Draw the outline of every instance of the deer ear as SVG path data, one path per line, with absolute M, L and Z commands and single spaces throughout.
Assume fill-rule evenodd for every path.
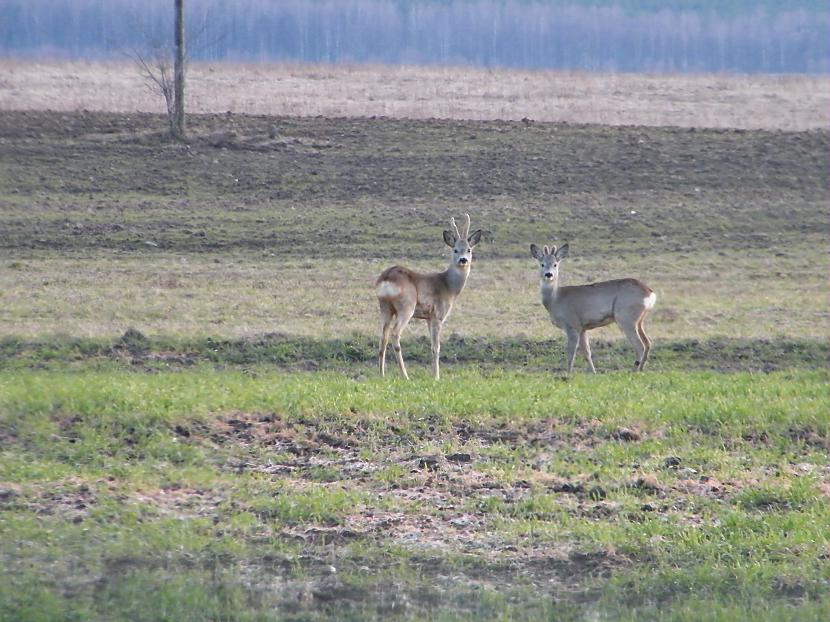
M 451 247 L 454 247 L 456 242 L 456 236 L 451 232 L 447 230 L 443 230 L 443 238 L 446 244 Z
M 530 247 L 530 251 L 532 256 L 536 259 L 541 261 L 543 257 L 542 253 L 536 244 L 531 244 Z
M 549 246 L 545 245 L 543 248 L 543 255 L 546 256 L 550 255 L 553 252 L 555 252 L 555 246 L 552 250 Z
M 568 256 L 569 248 L 567 243 L 562 246 L 562 247 L 555 251 L 555 255 L 558 260 L 561 260 Z
M 482 230 L 476 230 L 473 234 L 469 236 L 467 240 L 471 247 L 475 246 L 480 242 L 482 235 Z

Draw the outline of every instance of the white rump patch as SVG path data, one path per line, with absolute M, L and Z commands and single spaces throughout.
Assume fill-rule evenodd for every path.
M 649 296 L 644 299 L 644 304 L 646 309 L 651 309 L 654 305 L 656 301 L 656 293 L 652 292 Z
M 400 288 L 395 284 L 389 281 L 383 281 L 379 283 L 376 289 L 376 293 L 379 298 L 390 298 L 399 296 L 401 292 Z

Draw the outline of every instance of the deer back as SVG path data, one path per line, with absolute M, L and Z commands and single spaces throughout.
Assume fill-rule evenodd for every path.
M 544 303 L 555 323 L 562 327 L 566 326 L 581 330 L 594 328 L 610 324 L 621 312 L 628 313 L 633 309 L 642 309 L 653 291 L 638 279 L 618 279 L 591 284 L 559 287 L 543 298 Z

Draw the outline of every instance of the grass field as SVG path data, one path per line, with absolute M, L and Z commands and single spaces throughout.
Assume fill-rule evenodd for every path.
M 499 68 L 332 65 L 192 62 L 188 67 L 188 109 L 197 114 L 231 112 L 251 115 L 353 117 L 384 117 L 426 119 L 522 120 L 594 124 L 797 130 L 830 129 L 830 78 L 820 75 L 640 74 L 520 70 Z M 46 110 L 59 111 L 104 110 L 128 113 L 165 111 L 162 97 L 148 87 L 135 63 L 126 60 L 119 62 L 0 59 L 0 110 Z
M 829 545 L 828 371 L 722 375 L 708 372 L 579 376 L 562 383 L 543 373 L 460 370 L 440 386 L 422 376 L 413 382 L 385 381 L 362 373 L 275 373 L 271 370 L 219 371 L 209 367 L 176 373 L 144 374 L 132 371 L 0 372 L 3 454 L 2 609 L 4 619 L 542 619 L 699 619 L 704 602 L 709 619 L 826 619 Z
M 826 129 L 799 131 L 607 126 L 529 122 L 211 115 L 191 115 L 187 146 L 167 143 L 163 117 L 141 113 L 4 110 L 0 123 L 0 620 L 826 620 L 830 615 L 830 398 L 827 237 L 830 137 Z M 410 327 L 402 343 L 414 381 L 376 377 L 374 278 L 397 261 L 423 269 L 441 269 L 447 259 L 441 236 L 450 215 L 467 212 L 484 232 L 470 279 L 446 327 L 441 384 L 428 379 L 429 347 L 422 325 Z M 614 329 L 595 331 L 594 359 L 601 374 L 564 376 L 563 338 L 545 319 L 528 244 L 566 242 L 572 247 L 562 275 L 569 285 L 626 275 L 644 279 L 659 295 L 647 327 L 656 341 L 647 373 L 632 375 L 633 353 Z

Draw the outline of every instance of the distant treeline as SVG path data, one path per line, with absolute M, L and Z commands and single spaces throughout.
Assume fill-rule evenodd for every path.
M 830 73 L 830 5 L 824 0 L 616 0 L 235 0 L 187 0 L 191 59 L 209 59 L 440 64 L 612 71 Z M 173 0 L 0 0 L 0 55 L 103 58 L 167 43 L 172 37 Z

